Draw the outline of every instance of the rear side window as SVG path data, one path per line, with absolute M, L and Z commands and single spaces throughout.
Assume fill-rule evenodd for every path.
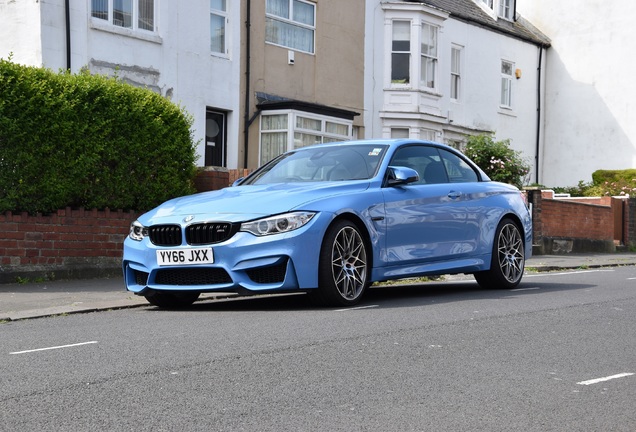
M 461 158 L 453 153 L 442 149 L 438 149 L 447 172 L 449 181 L 453 183 L 475 182 L 479 181 L 479 177 L 476 171 L 466 162 Z

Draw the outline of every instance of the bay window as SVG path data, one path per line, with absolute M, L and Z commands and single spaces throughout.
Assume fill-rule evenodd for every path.
M 260 138 L 260 150 L 259 165 L 263 165 L 270 160 L 285 152 L 310 145 L 351 140 L 352 136 L 352 121 L 295 110 L 283 110 L 265 113 L 261 115 Z

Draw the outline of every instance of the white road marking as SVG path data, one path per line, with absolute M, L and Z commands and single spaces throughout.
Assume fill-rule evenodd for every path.
M 565 275 L 580 274 L 596 272 L 614 272 L 614 269 L 598 269 L 596 270 L 582 270 L 578 271 L 558 272 L 543 272 L 536 274 L 524 274 L 524 277 L 539 277 L 556 276 Z
M 73 347 L 91 344 L 95 344 L 99 342 L 97 341 L 88 341 L 90 342 L 85 342 L 73 344 L 59 346 L 49 347 L 22 351 L 12 352 L 9 354 L 22 354 L 42 351 L 58 349 Z
M 606 377 L 588 380 L 586 381 L 579 382 L 576 384 L 583 385 L 590 385 L 611 380 L 616 379 L 622 378 L 634 375 L 634 373 L 623 373 L 619 374 Z
M 371 308 L 379 307 L 379 305 L 370 305 L 366 306 L 363 306 L 351 308 L 341 309 L 334 310 L 334 312 L 342 312 L 358 310 L 366 309 Z

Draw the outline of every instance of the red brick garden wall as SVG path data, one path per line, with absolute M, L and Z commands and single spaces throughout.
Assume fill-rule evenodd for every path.
M 39 273 L 40 277 L 55 278 L 79 277 L 89 273 L 95 276 L 116 273 L 119 269 L 122 253 L 123 241 L 129 230 L 130 223 L 137 218 L 138 213 L 121 211 L 72 209 L 68 208 L 49 215 L 30 215 L 26 213 L 16 214 L 9 212 L 0 215 L 0 283 L 15 282 L 18 277 L 27 278 L 34 273 Z
M 535 190 L 528 192 L 529 201 L 532 205 L 534 237 L 533 242 L 535 254 L 544 254 L 582 252 L 614 252 L 617 245 L 631 246 L 633 241 L 633 221 L 630 222 L 630 209 L 636 205 L 633 199 L 625 200 L 610 197 L 588 198 L 555 198 L 552 191 L 543 191 Z M 620 238 L 616 238 L 616 232 L 621 233 Z M 615 220 L 615 212 L 620 213 Z M 614 226 L 617 222 L 621 226 Z
M 21 278 L 25 279 L 44 278 L 53 279 L 106 276 L 119 276 L 124 238 L 128 233 L 130 224 L 138 217 L 140 213 L 105 210 L 91 210 L 66 208 L 50 215 L 30 215 L 26 213 L 14 214 L 10 212 L 0 215 L 0 283 L 12 283 Z M 249 174 L 249 170 L 229 170 L 222 168 L 207 168 L 201 170 L 195 181 L 195 187 L 200 192 L 220 189 L 226 187 L 239 178 Z

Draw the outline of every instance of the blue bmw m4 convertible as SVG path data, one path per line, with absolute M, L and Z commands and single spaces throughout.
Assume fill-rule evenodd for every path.
M 204 292 L 235 292 L 244 294 L 306 291 L 317 303 L 334 306 L 356 305 L 371 282 L 420 276 L 464 273 L 473 274 L 478 284 L 485 288 L 514 288 L 523 277 L 525 261 L 532 252 L 532 226 L 531 215 L 519 190 L 511 185 L 494 182 L 463 154 L 447 146 L 433 142 L 409 140 L 371 140 L 325 144 L 301 148 L 281 155 L 228 188 L 173 199 L 143 215 L 131 225 L 130 233 L 124 243 L 123 268 L 127 290 L 146 297 L 151 304 L 168 309 L 189 306 Z

